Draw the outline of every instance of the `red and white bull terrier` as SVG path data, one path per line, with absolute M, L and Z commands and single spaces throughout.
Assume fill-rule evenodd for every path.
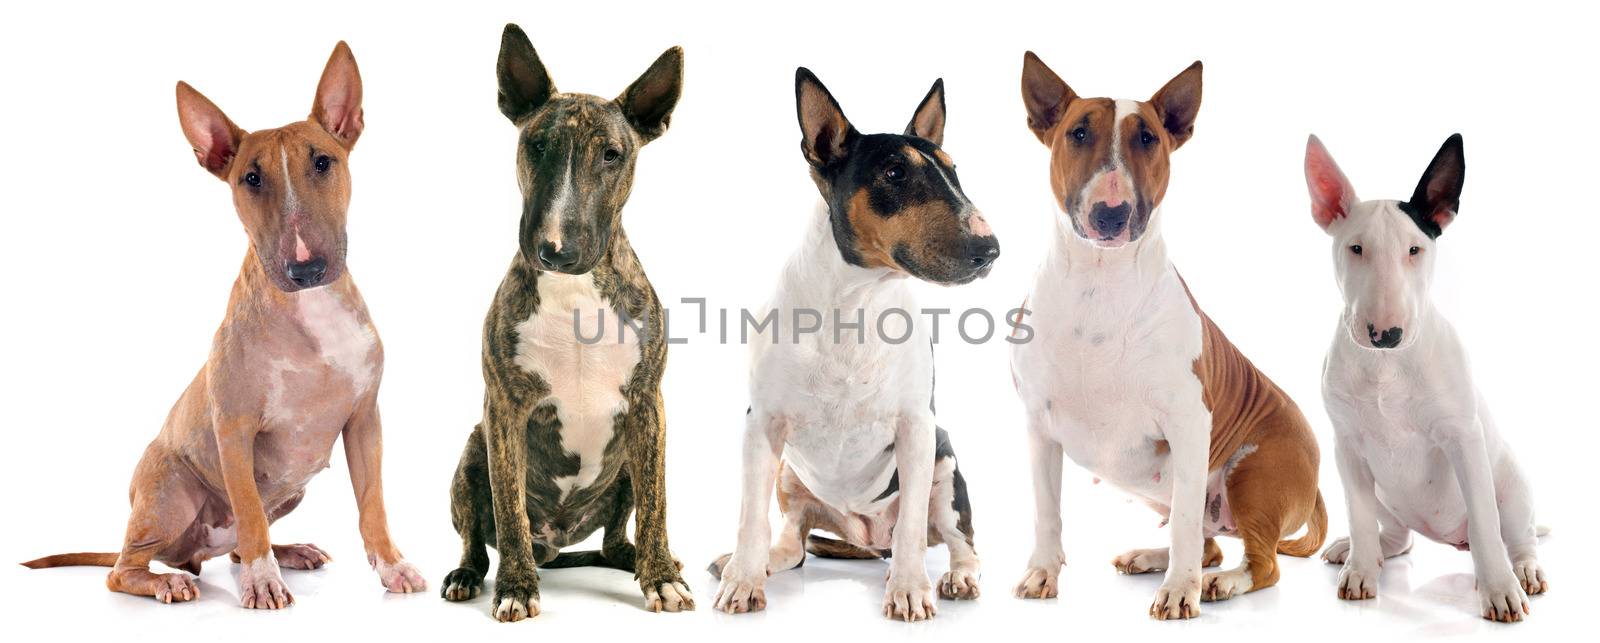
M 1201 64 L 1196 62 L 1146 101 L 1080 97 L 1030 51 L 1023 62 L 1022 91 L 1030 129 L 1051 151 L 1051 183 L 1057 207 L 1057 232 L 1025 308 L 1032 310 L 1035 338 L 1013 346 L 1013 374 L 1028 417 L 1037 512 L 1036 547 L 1016 594 L 1032 598 L 1055 597 L 1062 563 L 1060 497 L 1063 452 L 1098 477 L 1116 484 L 1158 511 L 1171 527 L 1171 548 L 1132 550 L 1112 560 L 1117 570 L 1132 574 L 1166 569 L 1166 577 L 1149 610 L 1158 620 L 1198 616 L 1200 600 L 1220 600 L 1273 585 L 1278 577 L 1276 552 L 1308 557 L 1320 547 L 1326 531 L 1326 513 L 1317 486 L 1318 449 L 1308 424 L 1292 400 L 1246 359 L 1198 306 L 1167 256 L 1159 225 L 1159 207 L 1168 183 L 1169 155 L 1191 137 L 1201 98 Z M 1221 564 L 1215 535 L 1234 535 L 1244 540 L 1245 560 L 1235 569 L 1201 575 L 1202 567 Z M 1283 541 L 1305 525 L 1308 533 L 1296 541 Z
M 1359 201 L 1348 180 L 1316 136 L 1308 140 L 1304 166 L 1315 220 L 1333 239 L 1333 259 L 1345 306 L 1324 366 L 1323 396 L 1336 433 L 1335 454 L 1348 503 L 1351 537 L 1337 539 L 1322 555 L 1329 563 L 1342 564 L 1337 595 L 1350 600 L 1375 598 L 1381 561 L 1410 551 L 1412 531 L 1472 553 L 1483 618 L 1519 622 L 1528 611 L 1528 595 L 1544 593 L 1549 586 L 1536 555 L 1537 535 L 1530 488 L 1473 382 L 1464 349 L 1453 328 L 1429 300 L 1437 238 L 1456 216 L 1464 177 L 1462 138 L 1452 135 L 1435 155 L 1409 201 Z
M 130 486 L 132 510 L 121 553 L 58 554 L 23 564 L 33 568 L 73 565 L 113 566 L 106 583 L 111 590 L 153 597 L 164 603 L 194 600 L 200 592 L 194 578 L 204 561 L 226 553 L 242 565 L 238 578 L 242 606 L 277 610 L 295 602 L 279 568 L 316 569 L 332 559 L 314 544 L 271 545 L 268 525 L 297 507 L 312 476 L 326 468 L 335 439 L 343 438 L 368 559 L 390 592 L 422 591 L 426 583 L 390 540 L 381 485 L 381 429 L 376 401 L 383 360 L 382 348 L 359 291 L 346 273 L 346 213 L 350 196 L 349 153 L 363 129 L 362 88 L 356 61 L 346 43 L 338 43 L 321 77 L 309 120 L 274 129 L 246 133 L 190 85 L 179 81 L 176 90 L 179 120 L 201 166 L 230 186 L 236 210 L 248 233 L 250 245 L 207 361 L 173 408 L 157 438 L 146 448 Z M 152 559 L 189 573 L 156 574 L 148 568 Z

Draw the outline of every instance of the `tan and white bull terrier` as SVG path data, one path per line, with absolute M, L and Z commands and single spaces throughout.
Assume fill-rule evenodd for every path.
M 1160 206 L 1168 182 L 1169 154 L 1191 137 L 1201 98 L 1201 64 L 1197 61 L 1146 101 L 1080 97 L 1030 51 L 1023 62 L 1022 91 L 1030 129 L 1051 151 L 1050 177 L 1057 208 L 1057 231 L 1025 308 L 1031 310 L 1035 335 L 1030 342 L 1013 345 L 1013 375 L 1028 418 L 1037 514 L 1035 550 L 1016 594 L 1033 598 L 1055 597 L 1062 564 L 1060 497 L 1063 452 L 1085 469 L 1131 493 L 1163 515 L 1171 529 L 1171 548 L 1132 550 L 1113 559 L 1114 567 L 1127 574 L 1167 570 L 1149 612 L 1157 620 L 1198 616 L 1200 600 L 1220 600 L 1273 585 L 1278 577 L 1276 552 L 1308 557 L 1323 543 L 1327 517 L 1317 485 L 1318 449 L 1308 424 L 1292 400 L 1246 359 L 1197 305 L 1168 257 L 1159 226 Z M 1217 534 L 1242 538 L 1246 559 L 1235 569 L 1202 575 L 1202 567 L 1221 564 Z M 1304 538 L 1282 540 L 1308 525 Z
M 1351 185 L 1317 137 L 1309 138 L 1304 165 L 1315 222 L 1333 238 L 1333 261 L 1345 306 L 1324 366 L 1322 396 L 1335 429 L 1335 456 L 1347 498 L 1351 537 L 1337 539 L 1322 555 L 1329 563 L 1342 564 L 1337 595 L 1350 600 L 1375 598 L 1382 560 L 1409 552 L 1412 531 L 1472 553 L 1483 618 L 1519 622 L 1529 610 L 1528 595 L 1546 592 L 1549 586 L 1536 555 L 1538 535 L 1529 485 L 1474 385 L 1463 344 L 1429 298 L 1438 237 L 1456 216 L 1465 175 L 1462 137 L 1451 135 L 1436 154 L 1408 201 L 1359 201 Z
M 924 564 L 928 544 L 945 543 L 949 549 L 950 569 L 936 586 L 939 597 L 954 599 L 977 598 L 979 569 L 966 486 L 946 432 L 935 424 L 932 397 L 934 364 L 928 327 L 920 323 L 908 276 L 939 284 L 965 284 L 989 274 L 1000 247 L 985 219 L 962 191 L 951 159 L 942 149 L 946 109 L 942 79 L 933 85 L 902 134 L 862 134 L 853 127 L 831 94 L 808 69 L 796 72 L 796 96 L 803 152 L 822 198 L 805 239 L 782 273 L 777 291 L 762 315 L 773 314 L 779 322 L 761 327 L 751 343 L 750 396 L 744 437 L 740 523 L 735 551 L 710 566 L 721 581 L 715 600 L 716 609 L 736 613 L 763 609 L 767 575 L 801 566 L 807 551 L 822 557 L 877 559 L 892 556 L 882 608 L 886 617 L 916 622 L 936 615 L 936 598 Z M 819 322 L 815 333 L 801 334 L 778 330 L 809 310 Z M 775 544 L 767 516 L 775 487 L 784 525 Z M 843 541 L 811 535 L 813 528 L 831 531 Z
M 311 477 L 326 468 L 335 439 L 343 438 L 368 559 L 390 592 L 421 591 L 426 583 L 390 540 L 381 483 L 381 429 L 376 401 L 384 353 L 359 291 L 346 271 L 346 212 L 350 197 L 349 153 L 363 129 L 362 87 L 356 62 L 346 43 L 337 44 L 321 77 L 309 119 L 274 129 L 246 133 L 188 83 L 176 84 L 178 118 L 201 166 L 230 186 L 236 209 L 251 241 L 208 360 L 172 409 L 162 429 L 137 465 L 130 489 L 131 510 L 122 553 L 62 554 L 24 563 L 33 568 L 73 565 L 113 566 L 106 583 L 111 590 L 153 597 L 165 603 L 195 600 L 200 592 L 194 578 L 203 561 L 226 553 L 242 564 L 238 578 L 242 606 L 277 610 L 295 602 L 279 568 L 316 569 L 332 559 L 315 545 L 271 545 L 268 525 L 297 507 Z M 148 568 L 152 559 L 189 573 L 156 574 Z

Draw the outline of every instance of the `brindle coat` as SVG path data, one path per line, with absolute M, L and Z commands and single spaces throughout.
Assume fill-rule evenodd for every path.
M 460 567 L 447 575 L 442 596 L 455 602 L 477 596 L 488 568 L 487 544 L 501 553 L 492 611 L 500 621 L 516 621 L 539 614 L 537 567 L 603 566 L 635 572 L 652 611 L 693 609 L 691 595 L 668 548 L 665 523 L 663 407 L 659 388 L 666 357 L 663 310 L 617 220 L 630 192 L 636 150 L 664 132 L 681 89 L 682 50 L 671 48 L 615 101 L 556 91 L 526 35 L 515 25 L 506 26 L 498 65 L 501 111 L 520 128 L 518 171 L 524 202 L 517 252 L 485 320 L 482 362 L 486 387 L 483 420 L 471 433 L 452 485 L 452 519 L 464 542 Z M 558 387 L 596 385 L 558 381 L 528 364 L 541 362 L 541 351 L 571 350 L 580 362 L 616 346 L 580 345 L 574 336 L 560 337 L 560 347 L 550 348 L 528 338 L 537 315 L 561 315 L 566 321 L 544 321 L 566 331 L 579 309 L 540 312 L 544 289 L 567 288 L 574 284 L 635 325 L 623 334 L 637 334 L 637 358 L 617 391 L 585 391 L 585 396 L 620 396 L 595 470 L 568 448 L 585 426 L 563 426 L 562 413 L 575 414 L 585 400 L 557 399 Z M 601 551 L 560 554 L 560 548 L 580 542 L 602 527 L 605 533 Z M 616 342 L 617 318 L 607 315 L 605 343 Z M 637 508 L 635 544 L 627 539 L 626 518 Z M 601 377 L 604 366 L 576 367 L 578 377 Z

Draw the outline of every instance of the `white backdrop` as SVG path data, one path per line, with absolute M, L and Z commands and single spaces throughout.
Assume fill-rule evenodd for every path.
M 321 572 L 285 572 L 300 604 L 282 614 L 238 610 L 232 569 L 224 558 L 205 567 L 201 602 L 173 607 L 104 591 L 102 569 L 0 570 L 0 606 L 9 629 L 79 639 L 117 632 L 148 638 L 234 633 L 254 638 L 352 633 L 410 640 L 457 634 L 813 639 L 1008 636 L 1225 636 L 1239 639 L 1426 634 L 1573 635 L 1595 596 L 1592 539 L 1595 363 L 1592 238 L 1600 229 L 1589 193 L 1597 168 L 1587 143 L 1595 92 L 1593 16 L 1525 1 L 1514 12 L 1414 3 L 1206 6 L 1196 3 L 917 3 L 900 6 L 817 1 L 672 9 L 657 3 L 204 4 L 149 10 L 122 3 L 9 4 L 0 20 L 0 181 L 4 212 L 0 376 L 2 561 L 64 551 L 118 549 L 132 465 L 204 357 L 246 244 L 225 187 L 197 167 L 175 121 L 173 81 L 187 79 L 247 129 L 275 127 L 306 115 L 323 62 L 337 39 L 349 40 L 365 78 L 366 130 L 354 153 L 349 262 L 385 342 L 386 489 L 396 541 L 432 585 L 424 596 L 386 596 L 364 564 L 343 457 L 313 482 L 307 502 L 273 529 L 277 541 L 320 543 L 337 561 Z M 526 28 L 560 89 L 614 96 L 669 45 L 685 46 L 687 86 L 668 133 L 643 151 L 624 224 L 663 301 L 705 296 L 713 307 L 756 306 L 767 297 L 817 198 L 797 148 L 792 79 L 795 65 L 813 68 L 863 131 L 899 130 L 935 77 L 947 81 L 947 143 L 967 192 L 1000 235 L 1003 254 L 989 279 L 958 289 L 921 288 L 925 306 L 1009 309 L 1022 299 L 1052 231 L 1046 152 L 1026 129 L 1017 86 L 1023 49 L 1034 49 L 1082 95 L 1145 98 L 1197 57 L 1207 65 L 1197 136 L 1176 154 L 1163 217 L 1172 254 L 1207 313 L 1306 410 L 1324 447 L 1323 486 L 1337 536 L 1346 522 L 1317 378 L 1339 305 L 1325 236 L 1311 222 L 1300 166 L 1306 134 L 1320 134 L 1364 198 L 1405 198 L 1447 134 L 1464 133 L 1469 170 L 1460 218 L 1441 241 L 1436 299 L 1470 344 L 1480 384 L 1534 484 L 1541 521 L 1556 528 L 1541 550 L 1553 589 L 1515 629 L 1476 618 L 1469 555 L 1427 542 L 1385 570 L 1380 600 L 1352 606 L 1334 599 L 1334 567 L 1286 559 L 1281 586 L 1214 606 L 1192 624 L 1150 623 L 1145 612 L 1159 578 L 1121 578 L 1106 563 L 1124 548 L 1164 544 L 1157 517 L 1069 466 L 1066 478 L 1067 558 L 1062 599 L 1031 604 L 1010 597 L 1031 545 L 1031 502 L 1019 405 L 1011 389 L 1005 344 L 939 346 L 937 405 L 972 487 L 985 595 L 914 626 L 880 619 L 882 563 L 818 563 L 771 580 L 767 613 L 735 617 L 712 613 L 708 561 L 732 547 L 737 513 L 738 443 L 746 401 L 745 348 L 700 335 L 671 348 L 667 382 L 670 537 L 701 607 L 692 615 L 648 615 L 628 574 L 590 570 L 545 573 L 542 616 L 530 623 L 496 625 L 484 597 L 464 606 L 444 604 L 435 591 L 460 550 L 448 518 L 448 483 L 464 438 L 481 411 L 480 322 L 515 247 L 519 202 L 513 171 L 514 130 L 496 110 L 493 65 L 505 21 Z M 934 550 L 929 570 L 944 570 L 944 550 Z

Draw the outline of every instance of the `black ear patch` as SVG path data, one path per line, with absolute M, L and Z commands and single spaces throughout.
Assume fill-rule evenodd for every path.
M 1424 173 L 1410 199 L 1397 205 L 1431 239 L 1437 239 L 1458 212 L 1460 195 L 1464 184 L 1464 156 L 1462 136 L 1458 133 L 1450 136 L 1440 148 Z

